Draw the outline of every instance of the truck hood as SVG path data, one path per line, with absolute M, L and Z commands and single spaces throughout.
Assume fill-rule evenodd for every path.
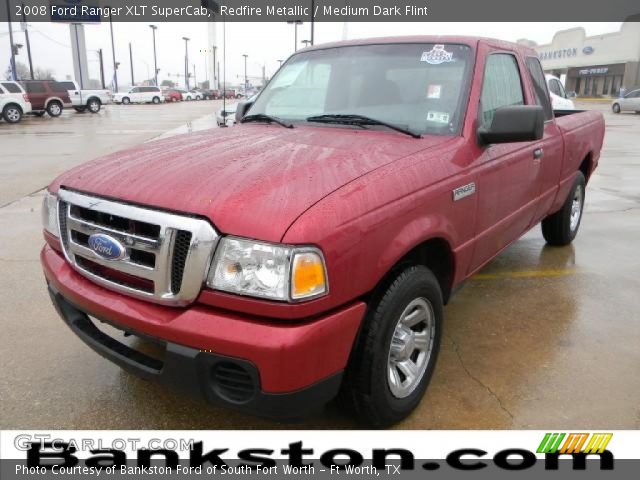
M 188 134 L 148 143 L 94 160 L 77 167 L 59 177 L 50 188 L 55 192 L 60 186 L 113 199 L 206 217 L 223 233 L 276 242 L 280 241 L 289 226 L 305 211 L 326 196 L 355 179 L 402 157 L 451 141 L 452 137 L 435 136 L 415 139 L 392 132 L 305 126 L 294 129 L 286 129 L 279 126 L 255 124 Z

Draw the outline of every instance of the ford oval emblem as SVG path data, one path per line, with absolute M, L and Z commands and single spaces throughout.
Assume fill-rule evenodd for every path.
M 582 51 L 585 55 L 589 55 L 593 53 L 594 52 L 594 48 L 590 46 L 585 46 Z
M 89 237 L 88 242 L 89 248 L 97 255 L 102 258 L 109 260 L 120 260 L 126 257 L 126 249 L 121 243 L 112 237 L 104 234 L 94 234 Z

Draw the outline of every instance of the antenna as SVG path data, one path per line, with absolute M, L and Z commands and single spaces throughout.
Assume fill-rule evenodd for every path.
M 223 15 L 223 112 L 225 113 L 224 117 L 224 121 L 221 127 L 225 128 L 227 127 L 226 110 L 226 97 L 227 93 L 226 86 L 226 21 L 224 13 Z

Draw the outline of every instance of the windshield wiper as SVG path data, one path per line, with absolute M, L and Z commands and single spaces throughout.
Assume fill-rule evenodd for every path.
M 293 124 L 287 122 L 277 117 L 272 116 L 265 114 L 260 113 L 248 115 L 244 117 L 240 120 L 240 123 L 264 121 L 270 123 L 275 123 L 287 128 L 294 128 Z
M 305 119 L 309 122 L 328 123 L 355 125 L 378 125 L 386 127 L 390 129 L 410 136 L 414 138 L 421 138 L 423 136 L 406 128 L 362 115 L 354 114 L 325 114 L 323 115 L 312 116 Z

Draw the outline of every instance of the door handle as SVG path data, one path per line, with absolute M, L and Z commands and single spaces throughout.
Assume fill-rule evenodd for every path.
M 544 155 L 544 150 L 541 148 L 537 148 L 539 149 L 535 149 L 533 153 L 533 158 L 537 160 L 542 158 Z

